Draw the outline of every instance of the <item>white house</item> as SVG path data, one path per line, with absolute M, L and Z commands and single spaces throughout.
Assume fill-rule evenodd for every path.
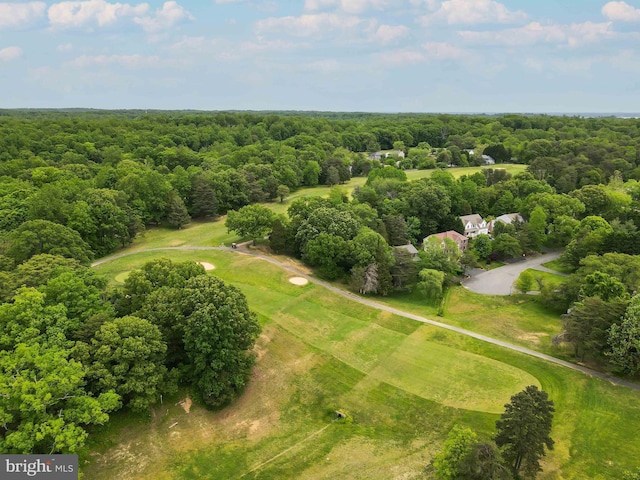
M 518 213 L 512 213 L 508 214 L 504 214 L 491 221 L 489 227 L 489 231 L 492 232 L 496 223 L 496 222 L 500 222 L 506 225 L 517 223 L 524 223 L 524 218 Z
M 385 159 L 392 155 L 394 155 L 401 158 L 405 158 L 405 156 L 404 151 L 400 150 L 392 150 L 390 151 L 380 151 L 372 153 L 368 155 L 368 158 L 372 160 L 382 160 L 383 155 Z
M 480 234 L 489 234 L 489 224 L 478 214 L 459 216 L 464 226 L 465 232 L 464 231 L 465 236 L 470 237 L 474 237 Z

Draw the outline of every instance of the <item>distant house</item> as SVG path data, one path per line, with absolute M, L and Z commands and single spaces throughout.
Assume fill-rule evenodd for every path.
M 464 233 L 467 237 L 473 237 L 480 234 L 489 234 L 489 226 L 487 222 L 478 214 L 473 214 L 458 217 L 461 219 L 465 230 Z
M 393 249 L 406 251 L 411 254 L 412 258 L 417 259 L 418 257 L 418 251 L 414 245 L 410 244 L 406 244 L 408 245 L 395 246 Z
M 484 154 L 483 153 L 482 157 L 484 161 L 485 165 L 495 165 L 496 162 L 495 161 L 491 156 Z
M 393 155 L 401 158 L 405 158 L 405 156 L 404 151 L 400 150 L 393 150 L 389 151 L 382 151 L 374 152 L 368 155 L 369 160 L 381 160 L 383 157 L 386 158 Z
M 430 239 L 435 238 L 440 239 L 442 248 L 444 248 L 445 244 L 445 239 L 449 239 L 455 242 L 459 250 L 463 251 L 467 249 L 468 245 L 468 237 L 457 232 L 452 230 L 453 231 L 449 231 L 430 235 L 423 240 L 424 248 L 426 249 Z
M 524 218 L 518 213 L 511 213 L 502 215 L 491 221 L 489 227 L 489 231 L 492 232 L 494 228 L 496 222 L 500 222 L 506 225 L 517 223 L 524 223 Z

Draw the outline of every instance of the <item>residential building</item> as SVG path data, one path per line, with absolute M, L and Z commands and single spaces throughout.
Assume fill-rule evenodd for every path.
M 449 231 L 430 235 L 423 240 L 423 244 L 425 249 L 429 243 L 429 239 L 436 238 L 440 240 L 442 248 L 446 247 L 445 246 L 445 239 L 449 239 L 453 241 L 457 245 L 459 250 L 462 251 L 466 250 L 468 246 L 468 237 L 457 232 L 452 230 L 453 231 Z
M 493 232 L 494 227 L 496 222 L 500 222 L 506 225 L 517 223 L 524 223 L 524 218 L 518 213 L 511 213 L 509 214 L 505 214 L 498 217 L 490 222 L 489 227 L 489 232 Z
M 417 259 L 418 257 L 418 251 L 415 246 L 409 243 L 409 244 L 397 246 L 393 247 L 394 249 L 407 251 L 407 252 L 411 254 L 412 258 Z
M 464 228 L 464 234 L 468 237 L 473 237 L 480 234 L 489 234 L 489 226 L 487 222 L 478 214 L 459 216 L 463 224 Z

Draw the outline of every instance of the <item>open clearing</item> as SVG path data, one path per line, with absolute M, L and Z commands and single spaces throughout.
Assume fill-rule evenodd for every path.
M 130 273 L 130 271 L 123 271 L 115 276 L 114 279 L 117 283 L 124 283 L 128 277 Z
M 132 478 L 165 479 L 270 478 L 425 478 L 424 469 L 454 423 L 466 425 L 488 435 L 509 397 L 531 382 L 541 386 L 557 404 L 553 434 L 557 447 L 547 458 L 541 479 L 619 478 L 623 470 L 633 467 L 640 451 L 635 435 L 640 427 L 640 394 L 545 362 L 448 331 L 359 305 L 312 284 L 302 289 L 288 282 L 288 273 L 262 260 L 229 252 L 149 252 L 118 259 L 95 268 L 113 281 L 119 273 L 135 269 L 150 259 L 165 256 L 177 260 L 207 261 L 217 266 L 215 274 L 241 288 L 265 328 L 256 345 L 258 360 L 248 391 L 232 405 L 218 412 L 205 411 L 195 401 L 188 416 L 177 403 L 184 395 L 158 408 L 149 424 L 126 414 L 115 415 L 112 422 L 92 438 L 93 456 L 84 470 L 89 479 Z M 539 333 L 541 351 L 559 322 L 528 301 L 509 296 L 501 301 L 456 288 L 445 307 L 446 322 L 469 323 L 466 328 L 492 331 L 507 326 L 527 344 Z M 397 307 L 431 316 L 432 307 L 421 307 L 416 298 L 410 297 Z M 353 424 L 331 422 L 336 409 L 345 410 L 354 420 Z M 327 426 L 308 443 L 303 440 Z M 503 335 L 513 341 L 509 328 Z

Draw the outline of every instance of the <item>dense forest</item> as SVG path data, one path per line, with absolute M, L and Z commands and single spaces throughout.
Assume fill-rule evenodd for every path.
M 545 304 L 565 314 L 562 341 L 573 344 L 577 359 L 593 358 L 632 376 L 640 371 L 639 249 L 640 244 L 640 119 L 505 115 L 497 116 L 252 113 L 49 111 L 0 111 L 0 302 L 0 444 L 1 450 L 15 452 L 74 452 L 85 440 L 84 426 L 107 421 L 108 413 L 120 408 L 144 410 L 181 384 L 194 385 L 205 404 L 215 407 L 228 403 L 246 384 L 252 360 L 246 352 L 260 330 L 241 293 L 193 265 L 158 261 L 129 276 L 123 288 L 113 291 L 87 268 L 91 261 L 130 244 L 147 226 L 183 227 L 193 219 L 215 219 L 226 214 L 227 227 L 247 239 L 261 240 L 268 233 L 272 251 L 298 256 L 325 278 L 343 280 L 360 293 L 386 295 L 415 288 L 434 300 L 469 267 L 550 248 L 566 248 L 561 261 L 574 273 L 561 288 L 541 288 Z M 492 236 L 478 235 L 464 253 L 452 245 L 426 242 L 415 262 L 405 250 L 391 248 L 411 243 L 419 246 L 428 235 L 449 230 L 464 231 L 459 216 L 476 213 L 488 219 L 518 211 L 526 222 L 496 226 Z M 284 199 L 298 188 L 335 185 L 328 198 L 308 197 L 291 201 L 287 216 L 277 216 L 263 204 Z M 196 333 L 204 328 L 231 340 L 223 353 Z M 496 165 L 456 179 L 451 173 L 456 167 L 485 165 L 489 156 Z M 339 187 L 357 175 L 368 180 L 349 197 Z M 435 169 L 428 179 L 407 181 L 406 169 Z M 527 171 L 511 177 L 500 163 L 526 163 Z M 233 332 L 221 327 L 220 315 L 237 319 Z M 235 365 L 231 376 L 216 355 Z M 130 353 L 115 348 L 124 338 Z M 382 160 L 371 159 L 369 153 L 383 151 Z

